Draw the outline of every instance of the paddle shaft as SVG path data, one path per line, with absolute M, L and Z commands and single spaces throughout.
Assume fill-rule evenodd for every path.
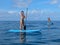
M 28 8 L 26 8 L 26 20 L 25 21 L 24 30 L 26 30 L 26 26 L 27 18 Z

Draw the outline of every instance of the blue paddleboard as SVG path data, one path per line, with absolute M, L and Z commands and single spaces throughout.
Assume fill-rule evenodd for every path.
M 39 30 L 8 30 L 8 32 L 39 32 Z

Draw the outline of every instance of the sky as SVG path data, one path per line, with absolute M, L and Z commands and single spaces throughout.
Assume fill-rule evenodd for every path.
M 42 20 L 47 20 L 49 16 L 51 19 L 51 20 L 58 21 L 60 21 L 60 0 L 0 0 L 0 21 L 19 21 L 20 19 L 20 11 L 22 11 L 23 9 L 25 16 L 26 14 L 26 9 L 28 8 L 27 16 L 27 20 L 29 20 L 34 21 L 32 20 L 37 21 L 42 21 L 40 20 L 44 21 Z

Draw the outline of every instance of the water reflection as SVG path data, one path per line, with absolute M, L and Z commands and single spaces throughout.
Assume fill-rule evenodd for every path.
M 20 43 L 22 43 L 22 44 L 26 42 L 26 32 L 20 32 Z

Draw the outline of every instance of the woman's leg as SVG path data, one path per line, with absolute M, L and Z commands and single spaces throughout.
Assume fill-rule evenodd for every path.
M 20 22 L 20 30 L 22 30 L 23 29 L 22 22 Z
M 24 20 L 20 22 L 20 30 L 24 29 Z

